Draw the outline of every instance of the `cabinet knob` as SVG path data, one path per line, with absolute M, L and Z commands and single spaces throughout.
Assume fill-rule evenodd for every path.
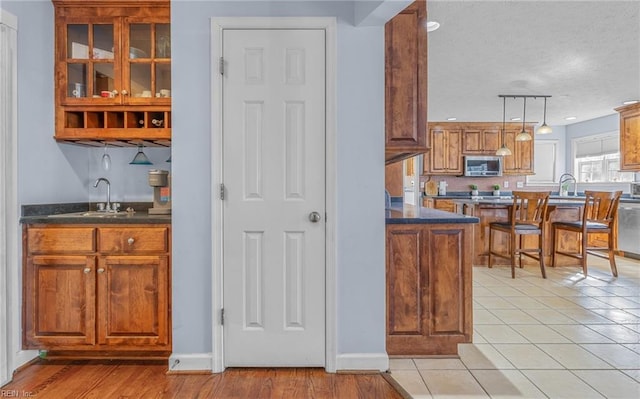
M 97 272 L 101 274 L 104 273 L 105 269 L 104 268 L 100 268 L 96 270 L 98 271 Z
M 90 273 L 91 271 L 91 269 L 89 268 L 84 268 L 83 272 L 86 274 Z
M 135 241 L 134 238 L 130 237 L 127 241 L 127 242 L 129 245 L 133 245 Z
M 116 90 L 114 90 L 110 93 L 112 93 L 114 97 L 119 95 L 119 92 Z
M 127 90 L 122 90 L 121 93 L 124 97 L 125 96 L 129 94 Z

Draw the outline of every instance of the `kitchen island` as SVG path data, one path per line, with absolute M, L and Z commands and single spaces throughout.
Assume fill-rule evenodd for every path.
M 502 199 L 483 198 L 479 199 L 452 199 L 457 213 L 479 217 L 479 224 L 474 227 L 473 265 L 488 265 L 489 241 L 489 224 L 497 221 L 502 223 L 509 220 L 509 208 L 513 203 L 513 199 Z M 552 196 L 549 201 L 547 215 L 545 219 L 545 241 L 543 251 L 546 266 L 550 266 L 553 249 L 553 242 L 554 238 L 551 223 L 558 221 L 576 221 L 581 219 L 584 205 L 584 197 L 557 197 Z M 579 243 L 577 233 L 567 232 L 560 232 L 558 238 L 559 250 L 567 252 L 579 252 Z M 508 235 L 494 232 L 494 247 L 500 252 L 508 253 L 509 249 Z M 606 238 L 592 233 L 589 238 L 589 246 L 606 246 Z M 556 260 L 556 265 L 575 265 L 576 261 L 570 257 L 560 256 Z M 510 260 L 496 257 L 494 264 L 508 265 Z M 523 245 L 527 246 L 536 246 L 536 236 L 522 238 L 526 240 L 534 240 Z M 527 258 L 523 258 L 523 262 L 537 262 Z M 614 238 L 617 243 L 617 227 L 615 227 Z
M 394 356 L 457 355 L 457 344 L 472 342 L 472 264 L 473 226 L 480 221 L 477 217 L 463 215 L 406 204 L 386 210 L 386 296 L 387 318 L 386 340 L 387 354 Z

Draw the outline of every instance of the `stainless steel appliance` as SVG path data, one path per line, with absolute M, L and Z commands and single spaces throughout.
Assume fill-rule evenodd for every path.
M 630 196 L 633 198 L 640 198 L 640 182 L 634 182 L 630 183 Z
M 171 214 L 171 185 L 169 172 L 165 170 L 150 169 L 148 173 L 148 184 L 154 188 L 153 207 L 148 210 L 148 214 Z
M 467 176 L 479 177 L 502 176 L 503 167 L 502 163 L 503 159 L 499 156 L 464 156 L 464 175 Z
M 640 259 L 640 203 L 619 203 L 618 216 L 618 249 L 625 252 L 625 256 L 627 256 Z

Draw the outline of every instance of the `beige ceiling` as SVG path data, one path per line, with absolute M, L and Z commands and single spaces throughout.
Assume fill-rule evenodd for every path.
M 457 117 L 459 121 L 502 121 L 502 99 L 498 98 L 498 94 L 552 95 L 547 104 L 547 123 L 551 125 L 565 125 L 616 113 L 614 109 L 627 100 L 640 100 L 640 0 L 620 1 L 539 1 L 495 0 L 473 1 L 428 0 L 428 19 L 438 21 L 442 27 L 429 34 L 429 51 L 428 68 L 429 84 L 428 121 L 442 121 L 449 117 Z M 527 100 L 527 121 L 542 121 L 544 100 Z M 523 114 L 523 99 L 507 99 L 507 120 Z M 573 121 L 565 121 L 566 116 L 578 117 Z

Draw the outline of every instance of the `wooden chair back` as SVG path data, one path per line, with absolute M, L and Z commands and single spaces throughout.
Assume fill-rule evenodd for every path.
M 608 225 L 610 228 L 616 218 L 618 209 L 619 201 L 623 191 L 616 191 L 612 192 L 604 191 L 585 191 L 585 206 L 583 212 L 583 224 L 595 223 Z
M 511 209 L 510 219 L 512 226 L 525 224 L 540 227 L 546 214 L 550 193 L 550 191 L 541 192 L 523 191 L 513 191 L 513 205 Z

